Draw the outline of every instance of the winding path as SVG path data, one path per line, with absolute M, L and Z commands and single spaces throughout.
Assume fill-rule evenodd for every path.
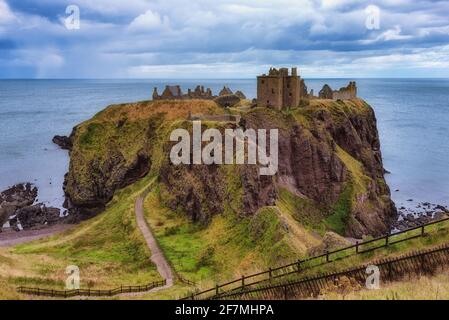
M 158 271 L 162 278 L 166 280 L 166 285 L 164 286 L 152 289 L 151 292 L 159 291 L 160 290 L 169 288 L 173 286 L 173 272 L 161 249 L 160 248 L 146 221 L 144 215 L 143 203 L 148 191 L 144 191 L 141 195 L 137 197 L 135 204 L 136 221 L 139 228 L 140 229 L 151 252 L 151 260 L 156 266 Z

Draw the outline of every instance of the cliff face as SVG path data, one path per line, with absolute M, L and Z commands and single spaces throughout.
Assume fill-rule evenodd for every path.
M 165 125 L 174 121 L 179 118 L 187 118 L 189 111 L 193 113 L 216 113 L 220 110 L 212 101 L 198 100 L 191 107 L 188 102 L 171 101 L 167 102 L 161 101 L 153 103 L 145 102 L 111 106 L 96 115 L 91 119 L 75 127 L 70 137 L 71 143 L 69 171 L 66 176 L 64 186 L 66 197 L 66 205 L 72 213 L 75 221 L 84 219 L 95 215 L 104 210 L 105 206 L 112 198 L 116 190 L 131 184 L 148 174 L 152 166 L 152 162 L 155 158 L 154 154 L 160 150 L 153 151 L 155 144 L 159 143 L 160 137 L 169 138 L 161 132 L 158 138 L 158 130 Z
M 387 232 L 396 215 L 396 209 L 390 198 L 390 191 L 384 180 L 384 172 L 375 115 L 371 107 L 361 100 L 343 101 L 336 102 L 315 100 L 309 106 L 281 114 L 266 110 L 258 110 L 245 115 L 247 127 L 256 128 L 280 128 L 279 163 L 279 171 L 275 181 L 281 186 L 300 197 L 313 200 L 317 208 L 320 208 L 324 216 L 334 228 L 348 236 L 360 237 L 365 234 L 378 235 Z
M 157 177 L 162 201 L 173 210 L 186 214 L 194 220 L 206 225 L 213 215 L 231 211 L 243 216 L 254 215 L 261 207 L 276 205 L 280 188 L 286 190 L 300 201 L 307 201 L 319 215 L 318 219 L 328 228 L 348 236 L 360 237 L 366 234 L 376 235 L 386 232 L 396 213 L 385 181 L 375 116 L 370 106 L 360 100 L 342 101 L 313 100 L 310 105 L 292 110 L 280 112 L 263 108 L 257 108 L 243 114 L 240 124 L 246 128 L 262 129 L 279 129 L 279 170 L 275 177 L 259 176 L 258 167 L 249 165 L 209 165 L 172 165 L 169 160 L 169 154 L 172 144 L 168 141 L 171 130 L 181 127 L 188 129 L 191 125 L 186 119 L 189 111 L 193 113 L 219 114 L 224 112 L 214 101 L 194 101 L 148 102 L 110 107 L 90 120 L 76 127 L 71 137 L 73 147 L 71 151 L 70 170 L 66 178 L 66 195 L 75 217 L 84 218 L 100 212 L 112 197 L 115 190 L 132 183 L 148 173 Z M 236 125 L 223 123 L 207 122 L 204 126 L 212 126 L 222 129 Z

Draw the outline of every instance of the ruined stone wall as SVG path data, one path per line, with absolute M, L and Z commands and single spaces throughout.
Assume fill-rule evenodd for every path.
M 214 96 L 210 88 L 205 89 L 204 86 L 199 85 L 193 90 L 188 88 L 188 91 L 185 95 L 182 91 L 179 85 L 174 86 L 166 86 L 164 90 L 161 95 L 159 95 L 156 87 L 154 88 L 152 98 L 153 96 L 153 100 L 168 100 L 191 99 L 209 99 L 211 100 L 216 98 L 218 96 Z M 230 90 L 229 88 L 226 89 Z
M 283 95 L 282 97 L 283 83 L 282 78 L 275 76 L 262 76 L 257 78 L 257 96 L 258 106 L 265 107 L 269 107 L 278 109 L 282 109 Z
M 329 85 L 325 84 L 319 93 L 319 98 L 322 99 L 344 100 L 348 100 L 357 98 L 357 89 L 356 82 L 351 81 L 348 85 L 349 86 L 341 88 L 338 90 L 332 90 Z
M 334 91 L 333 94 L 333 99 L 336 100 L 340 99 L 341 100 L 346 100 L 353 99 L 357 97 L 357 90 L 356 83 L 351 81 L 347 87 L 340 88 L 338 91 Z
M 288 68 L 282 68 L 278 70 L 274 68 L 270 68 L 268 75 L 262 75 L 257 78 L 257 105 L 261 107 L 269 107 L 277 109 L 281 109 L 285 107 L 295 107 L 299 105 L 302 93 L 306 88 L 303 80 L 298 75 L 297 68 L 292 68 L 290 76 Z
M 286 77 L 282 79 L 284 80 L 283 87 L 283 106 L 286 107 L 295 107 L 299 105 L 301 88 L 300 87 L 300 78 L 291 76 L 292 77 Z

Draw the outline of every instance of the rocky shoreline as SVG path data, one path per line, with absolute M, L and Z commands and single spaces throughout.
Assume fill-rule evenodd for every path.
M 398 220 L 393 224 L 393 228 L 401 231 L 407 229 L 419 226 L 436 220 L 440 220 L 449 216 L 449 207 L 437 204 L 433 204 L 429 202 L 420 202 L 414 208 L 402 206 L 398 208 Z M 414 199 L 409 199 L 408 202 L 412 203 Z
M 44 228 L 65 222 L 65 216 L 66 212 L 62 213 L 60 208 L 48 207 L 43 204 L 38 202 L 38 188 L 30 183 L 22 183 L 13 186 L 1 192 L 0 193 L 0 233 L 2 230 L 4 224 L 9 223 L 10 228 L 16 231 L 29 230 L 35 230 Z

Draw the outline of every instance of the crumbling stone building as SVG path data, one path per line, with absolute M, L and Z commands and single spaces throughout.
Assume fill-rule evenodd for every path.
M 154 88 L 153 93 L 153 100 L 169 100 L 192 99 L 213 99 L 216 97 L 212 95 L 212 91 L 210 88 L 204 89 L 204 86 L 197 86 L 193 91 L 189 88 L 187 94 L 183 94 L 183 93 L 179 85 L 171 86 L 167 85 L 160 96 L 156 87 Z
M 330 86 L 326 84 L 322 88 L 319 93 L 319 98 L 322 99 L 342 100 L 346 100 L 355 99 L 357 96 L 357 88 L 356 83 L 355 81 L 351 81 L 348 85 L 348 86 L 340 88 L 339 90 L 332 90 Z
M 234 95 L 232 91 L 229 87 L 224 86 L 220 92 L 218 96 L 214 95 L 210 87 L 205 90 L 204 86 L 198 85 L 194 90 L 188 89 L 188 91 L 185 95 L 182 91 L 180 86 L 178 85 L 171 86 L 167 85 L 161 95 L 159 95 L 157 87 L 154 88 L 153 93 L 153 100 L 171 100 L 194 99 L 210 99 L 210 100 L 226 96 L 237 96 L 238 99 L 246 99 L 245 95 L 241 91 L 237 91 Z
M 292 68 L 290 75 L 288 68 L 282 68 L 278 70 L 274 68 L 270 68 L 268 75 L 264 74 L 261 76 L 257 77 L 257 105 L 263 107 L 269 107 L 278 109 L 282 109 L 284 107 L 294 107 L 298 106 L 301 98 L 301 93 L 304 91 L 302 87 L 304 83 L 298 75 L 297 68 Z

